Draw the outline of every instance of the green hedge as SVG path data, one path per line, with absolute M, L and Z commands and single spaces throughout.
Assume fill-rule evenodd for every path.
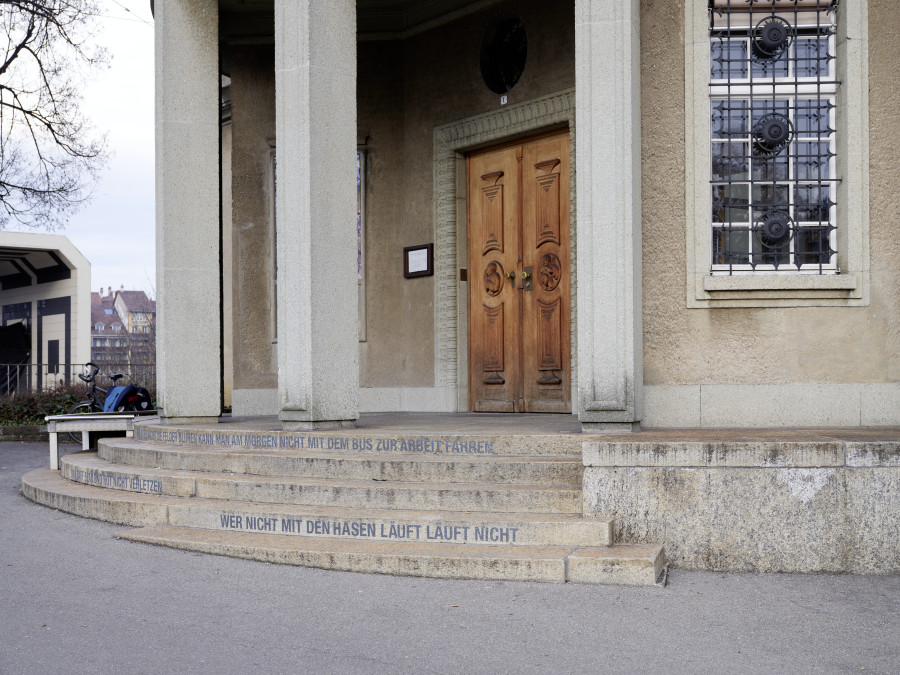
M 44 424 L 44 417 L 50 415 L 66 414 L 75 404 L 89 397 L 87 387 L 77 386 L 68 386 L 41 392 L 16 393 L 10 396 L 0 396 L 0 426 Z

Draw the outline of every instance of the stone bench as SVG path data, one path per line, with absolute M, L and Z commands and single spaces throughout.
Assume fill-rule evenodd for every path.
M 49 436 L 50 470 L 59 470 L 59 447 L 57 434 L 62 433 L 80 432 L 82 439 L 82 450 L 88 450 L 90 446 L 90 432 L 113 432 L 124 431 L 127 438 L 134 436 L 134 419 L 137 413 L 129 412 L 127 413 L 102 413 L 58 415 L 45 417 Z

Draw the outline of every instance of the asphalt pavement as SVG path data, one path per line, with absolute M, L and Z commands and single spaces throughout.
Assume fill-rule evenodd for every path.
M 667 587 L 652 588 L 419 579 L 325 571 L 218 557 L 120 541 L 112 536 L 122 527 L 80 518 L 33 504 L 19 494 L 21 474 L 47 464 L 47 444 L 0 442 L 0 674 L 37 673 L 508 673 L 575 672 L 900 673 L 900 576 L 722 574 L 672 570 Z

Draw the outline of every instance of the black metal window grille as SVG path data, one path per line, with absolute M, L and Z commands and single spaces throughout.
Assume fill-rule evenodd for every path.
M 838 86 L 835 60 L 836 0 L 709 0 L 711 135 L 711 174 L 712 274 L 729 274 L 744 272 L 837 273 L 836 215 L 835 109 Z

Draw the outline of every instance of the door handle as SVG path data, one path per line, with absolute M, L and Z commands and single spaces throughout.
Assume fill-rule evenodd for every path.
M 522 276 L 522 283 L 523 281 L 522 289 L 525 291 L 533 291 L 533 276 L 532 278 L 533 268 L 531 267 L 525 267 Z
M 514 280 L 516 276 L 515 270 L 510 272 L 505 272 L 505 277 L 509 280 Z

